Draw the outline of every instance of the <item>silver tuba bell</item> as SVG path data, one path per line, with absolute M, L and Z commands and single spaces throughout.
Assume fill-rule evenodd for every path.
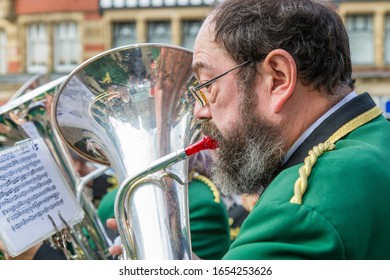
M 196 139 L 199 131 L 199 124 L 193 116 L 194 103 L 187 89 L 194 81 L 191 68 L 192 52 L 183 48 L 160 44 L 138 44 L 112 49 L 93 57 L 74 70 L 62 84 L 53 106 L 57 129 L 65 142 L 81 156 L 101 164 L 111 165 L 121 185 L 116 197 L 115 214 L 119 224 L 119 231 L 125 250 L 126 259 L 191 259 L 191 248 L 187 201 L 187 153 L 175 152 L 180 148 L 186 147 Z

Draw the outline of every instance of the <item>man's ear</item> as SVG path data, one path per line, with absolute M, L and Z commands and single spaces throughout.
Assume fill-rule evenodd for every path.
M 276 49 L 269 53 L 265 59 L 263 63 L 263 69 L 268 77 L 266 80 L 268 84 L 267 87 L 270 91 L 270 109 L 275 113 L 279 113 L 282 109 L 286 102 L 292 95 L 295 89 L 297 80 L 297 69 L 295 61 L 291 55 L 287 51 L 280 49 Z

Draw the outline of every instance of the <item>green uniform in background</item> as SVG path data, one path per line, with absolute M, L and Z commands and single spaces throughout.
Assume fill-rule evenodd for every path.
M 204 180 L 205 177 L 201 176 L 195 176 L 189 185 L 189 204 L 190 226 L 192 247 L 195 254 L 202 259 L 221 259 L 228 249 L 231 243 L 230 240 L 230 228 L 228 222 L 228 216 L 226 208 L 219 196 L 219 193 L 215 186 L 208 180 Z

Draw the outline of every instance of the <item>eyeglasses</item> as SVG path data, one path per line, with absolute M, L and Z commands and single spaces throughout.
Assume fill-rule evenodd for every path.
M 251 60 L 249 60 L 245 62 L 236 66 L 233 68 L 202 84 L 195 86 L 190 86 L 188 89 L 197 102 L 198 101 L 201 105 L 203 107 L 207 104 L 207 100 L 204 94 L 201 90 L 203 88 L 208 86 L 213 83 L 218 79 L 226 75 L 232 71 L 247 64 L 251 62 Z

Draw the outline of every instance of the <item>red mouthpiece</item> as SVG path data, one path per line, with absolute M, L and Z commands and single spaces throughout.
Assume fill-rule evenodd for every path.
M 218 142 L 209 136 L 204 136 L 201 140 L 185 148 L 185 152 L 187 156 L 190 156 L 199 152 L 203 150 L 212 149 L 214 149 L 218 147 Z

